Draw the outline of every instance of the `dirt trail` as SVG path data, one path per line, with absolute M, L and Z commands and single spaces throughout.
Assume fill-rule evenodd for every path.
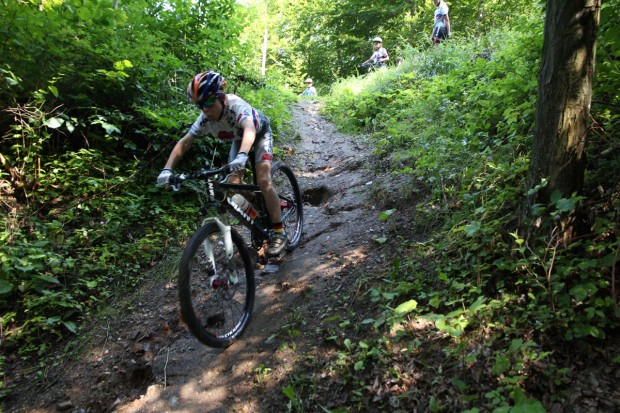
M 138 293 L 132 308 L 122 312 L 123 318 L 111 317 L 109 322 L 94 326 L 95 334 L 84 357 L 50 373 L 44 387 L 9 398 L 8 411 L 27 412 L 108 412 L 131 413 L 162 412 L 230 412 L 271 411 L 270 387 L 285 382 L 287 376 L 303 370 L 298 349 L 316 346 L 314 333 L 322 317 L 335 308 L 346 308 L 347 302 L 341 302 L 339 292 L 354 285 L 357 271 L 371 271 L 381 258 L 372 255 L 373 238 L 381 236 L 382 224 L 373 208 L 365 205 L 372 179 L 365 167 L 369 153 L 359 139 L 336 132 L 334 127 L 319 115 L 319 102 L 304 101 L 293 106 L 293 114 L 297 132 L 296 139 L 281 146 L 287 154 L 284 159 L 294 168 L 304 192 L 305 223 L 302 246 L 287 256 L 276 274 L 260 276 L 253 319 L 240 341 L 225 350 L 211 349 L 200 344 L 179 322 L 178 301 L 175 282 L 169 282 Z M 269 375 L 269 384 L 261 379 Z

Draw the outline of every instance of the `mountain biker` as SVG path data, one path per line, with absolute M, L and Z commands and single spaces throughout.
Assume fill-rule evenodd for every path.
M 194 75 L 187 88 L 187 98 L 197 105 L 201 112 L 197 119 L 183 138 L 176 143 L 169 156 L 164 168 L 157 179 L 157 185 L 168 185 L 173 169 L 190 147 L 195 139 L 208 135 L 232 143 L 229 154 L 228 165 L 232 172 L 227 181 L 241 184 L 250 149 L 254 148 L 254 158 L 256 162 L 257 181 L 265 200 L 273 226 L 273 233 L 266 253 L 271 256 L 277 256 L 282 252 L 288 241 L 282 222 L 279 197 L 272 183 L 270 170 L 273 157 L 273 144 L 269 118 L 236 95 L 224 93 L 225 80 L 219 73 L 211 70 Z
M 305 83 L 306 88 L 301 94 L 300 92 L 300 96 L 314 96 L 318 95 L 316 90 L 313 86 L 313 82 L 311 78 L 306 78 Z
M 362 65 L 366 65 L 371 64 L 375 66 L 385 66 L 387 61 L 389 60 L 389 56 L 386 49 L 383 47 L 383 43 L 381 37 L 376 37 L 372 39 L 373 45 L 373 54 L 369 59 L 362 63 Z
M 434 14 L 434 25 L 432 34 L 431 38 L 435 46 L 445 39 L 451 36 L 450 23 L 448 12 L 449 12 L 449 8 L 444 0 L 433 0 L 434 5 L 437 7 Z

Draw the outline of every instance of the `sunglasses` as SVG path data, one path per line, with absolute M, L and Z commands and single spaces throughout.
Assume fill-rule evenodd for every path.
M 196 102 L 197 107 L 202 110 L 204 108 L 209 108 L 213 106 L 216 102 L 218 98 L 216 97 L 218 96 L 212 96 L 208 98 L 199 102 Z

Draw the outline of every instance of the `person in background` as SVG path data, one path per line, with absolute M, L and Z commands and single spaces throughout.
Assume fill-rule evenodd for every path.
M 389 56 L 387 50 L 383 47 L 383 43 L 381 37 L 376 37 L 372 39 L 373 45 L 373 54 L 369 59 L 362 63 L 362 65 L 366 65 L 371 64 L 375 66 L 385 66 L 387 61 L 389 60 Z
M 271 256 L 277 256 L 283 251 L 288 241 L 282 222 L 279 197 L 271 181 L 271 166 L 273 158 L 273 144 L 269 118 L 239 97 L 233 94 L 226 94 L 223 89 L 226 84 L 223 77 L 217 72 L 211 70 L 194 76 L 187 88 L 187 97 L 202 111 L 195 122 L 183 138 L 174 146 L 164 167 L 157 179 L 157 185 L 168 185 L 174 168 L 195 140 L 208 135 L 218 139 L 231 142 L 228 163 L 231 173 L 228 179 L 230 183 L 241 183 L 248 158 L 252 149 L 256 165 L 257 181 L 265 200 L 274 227 L 267 254 Z
M 432 34 L 431 38 L 435 46 L 439 45 L 440 42 L 451 36 L 450 21 L 448 13 L 449 13 L 449 8 L 444 0 L 432 0 L 436 8 L 434 15 L 434 25 Z
M 317 96 L 317 92 L 315 88 L 313 86 L 313 82 L 311 78 L 306 78 L 305 83 L 306 88 L 301 94 L 300 92 L 300 96 Z

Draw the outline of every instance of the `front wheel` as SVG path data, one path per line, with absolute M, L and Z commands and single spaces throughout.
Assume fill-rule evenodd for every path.
M 217 223 L 210 223 L 201 227 L 190 239 L 184 251 L 179 270 L 179 293 L 182 317 L 192 334 L 202 343 L 212 347 L 223 348 L 227 347 L 243 333 L 251 318 L 255 297 L 255 282 L 252 262 L 245 243 L 238 233 L 232 228 L 227 242 L 227 237 Z
M 303 227 L 303 207 L 302 194 L 295 176 L 292 170 L 287 164 L 281 162 L 277 162 L 272 165 L 271 171 L 272 181 L 279 196 L 282 218 L 282 223 L 284 224 L 288 239 L 287 250 L 292 251 L 299 245 L 301 240 Z

